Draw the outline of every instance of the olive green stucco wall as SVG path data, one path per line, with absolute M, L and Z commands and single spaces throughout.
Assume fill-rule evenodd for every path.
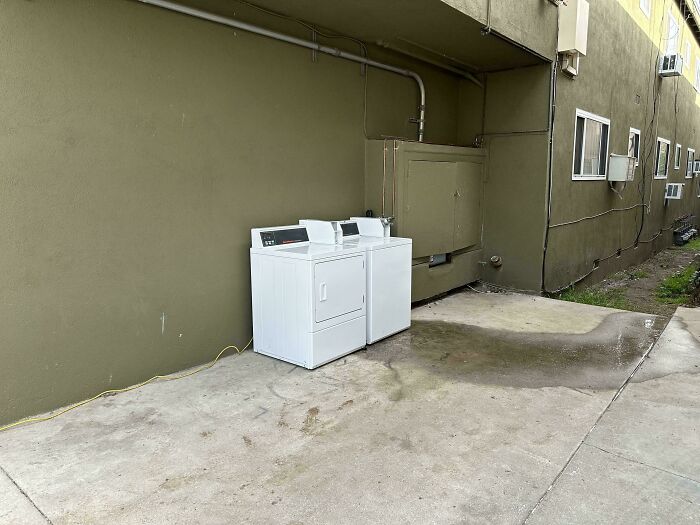
M 544 227 L 546 206 L 549 140 L 549 112 L 551 65 L 544 65 L 488 74 L 486 86 L 485 122 L 483 139 L 488 155 L 484 194 L 484 258 L 487 262 L 492 256 L 500 256 L 503 265 L 495 268 L 489 264 L 484 265 L 483 277 L 486 281 L 527 290 L 539 291 L 541 284 L 541 270 L 544 241 Z
M 700 109 L 696 104 L 696 91 L 684 77 L 660 79 L 656 73 L 659 42 L 652 42 L 618 2 L 591 1 L 587 56 L 581 59 L 579 76 L 574 79 L 559 74 L 557 85 L 553 172 L 551 225 L 602 213 L 613 208 L 627 208 L 640 204 L 641 180 L 645 178 L 644 202 L 650 204 L 638 248 L 633 247 L 643 212 L 641 205 L 626 211 L 616 211 L 597 218 L 550 229 L 546 265 L 545 287 L 549 290 L 556 290 L 590 272 L 596 260 L 601 260 L 599 268 L 590 275 L 590 281 L 602 279 L 605 275 L 647 258 L 650 254 L 671 242 L 671 231 L 666 231 L 654 239 L 661 229 L 669 228 L 675 219 L 685 214 L 699 212 L 696 181 L 685 178 L 685 156 L 688 146 L 700 151 Z M 641 148 L 643 160 L 635 174 L 635 181 L 627 185 L 621 199 L 609 189 L 607 181 L 571 181 L 576 107 L 610 119 L 610 153 L 627 154 L 629 127 L 642 130 Z M 683 145 L 682 168 L 674 171 L 671 161 L 668 180 L 652 180 L 657 135 Z M 686 182 L 684 199 L 664 204 L 663 193 L 666 182 Z M 656 117 L 652 124 L 654 84 L 661 90 Z M 615 256 L 618 249 L 622 250 L 620 257 Z
M 553 61 L 556 57 L 556 39 L 557 7 L 547 0 L 512 0 L 508 1 L 490 0 L 442 0 L 443 2 L 477 20 L 485 26 L 490 23 L 490 27 L 496 32 L 546 58 Z
M 248 249 L 250 227 L 290 223 L 302 217 L 335 218 L 362 212 L 364 188 L 363 79 L 358 65 L 321 55 L 314 64 L 308 51 L 124 0 L 78 2 L 2 2 L 0 21 L 0 152 L 0 297 L 0 422 L 8 421 L 210 359 L 226 344 L 245 344 L 251 333 Z M 471 144 L 482 117 L 469 101 L 480 107 L 483 93 L 440 71 L 371 49 L 370 57 L 417 69 L 425 78 L 427 90 L 427 141 Z M 368 85 L 367 128 L 369 136 L 389 135 L 415 137 L 416 86 L 411 80 L 372 69 Z M 257 22 L 293 34 L 298 28 L 286 21 L 261 19 Z M 356 50 L 355 44 L 335 40 L 333 44 Z

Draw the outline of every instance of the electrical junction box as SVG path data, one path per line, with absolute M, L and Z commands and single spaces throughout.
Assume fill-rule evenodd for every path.
M 483 215 L 482 211 L 483 191 L 482 171 L 487 151 L 482 149 L 422 143 L 412 141 L 371 139 L 366 142 L 365 169 L 365 208 L 375 216 L 396 218 L 390 227 L 391 235 L 412 239 L 411 298 L 413 302 L 423 300 L 477 280 L 481 277 Z M 444 264 L 435 264 L 442 256 Z
M 666 185 L 665 198 L 668 200 L 680 200 L 682 197 L 682 192 L 684 184 L 682 183 L 668 183 Z
M 589 2 L 586 0 L 567 0 L 566 3 L 559 4 L 559 28 L 557 50 L 560 53 L 586 55 L 587 49 L 587 39 L 589 16 Z
M 670 55 L 666 55 L 660 58 L 659 67 L 659 75 L 662 77 L 674 77 L 682 75 L 683 63 L 683 57 L 679 54 L 672 54 Z
M 633 181 L 634 177 L 636 158 L 624 155 L 611 154 L 610 157 L 607 180 L 611 182 L 626 182 Z

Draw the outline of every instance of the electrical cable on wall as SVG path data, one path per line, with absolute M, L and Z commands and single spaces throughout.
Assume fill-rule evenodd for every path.
M 224 353 L 230 349 L 235 349 L 237 354 L 241 354 L 249 347 L 253 340 L 252 336 L 248 343 L 240 350 L 236 345 L 229 345 L 223 348 L 212 361 L 195 369 L 182 374 L 174 375 L 157 375 L 147 380 L 125 388 L 107 390 L 87 399 L 71 405 L 47 416 L 43 416 L 26 418 L 10 424 L 0 426 L 0 432 L 6 431 L 10 429 L 32 423 L 42 422 L 54 419 L 81 406 L 85 405 L 106 395 L 111 395 L 126 392 L 140 388 L 157 380 L 162 381 L 171 381 L 186 378 L 213 367 Z
M 664 6 L 659 29 L 659 39 L 657 47 L 652 40 L 650 48 L 649 80 L 652 84 L 651 90 L 647 90 L 647 108 L 649 103 L 649 97 L 650 91 L 652 96 L 652 110 L 651 119 L 644 123 L 644 150 L 640 155 L 640 165 L 641 177 L 637 186 L 641 203 L 623 208 L 613 208 L 597 214 L 554 224 L 548 224 L 547 230 L 568 225 L 575 224 L 600 217 L 616 211 L 624 211 L 642 207 L 643 211 L 634 243 L 624 248 L 621 248 L 612 254 L 597 260 L 598 262 L 607 260 L 641 244 L 651 242 L 657 238 L 664 232 L 672 229 L 673 225 L 661 228 L 658 233 L 646 240 L 640 240 L 644 229 L 645 216 L 651 214 L 653 193 L 656 168 L 655 163 L 652 167 L 649 200 L 645 203 L 646 185 L 646 173 L 656 149 L 656 141 L 651 139 L 658 133 L 659 117 L 658 111 L 662 100 L 662 94 L 656 70 L 661 54 L 661 45 L 663 40 L 669 40 L 683 33 L 679 26 L 676 34 L 664 39 L 663 32 L 667 0 L 664 0 Z M 546 289 L 544 268 L 546 261 L 547 244 L 545 241 L 545 250 L 543 261 L 542 290 L 546 293 L 556 294 L 576 284 L 592 274 L 598 266 L 596 265 L 587 273 L 579 277 L 567 285 L 552 292 Z M 678 109 L 677 105 L 678 89 L 678 81 L 673 84 L 675 89 L 674 112 L 675 123 L 674 132 L 674 138 L 676 138 Z M 654 46 L 656 50 L 656 58 L 652 61 L 654 54 Z M 635 224 L 638 218 L 635 214 Z M 688 19 L 684 15 L 684 20 Z M 621 198 L 623 197 L 616 191 Z

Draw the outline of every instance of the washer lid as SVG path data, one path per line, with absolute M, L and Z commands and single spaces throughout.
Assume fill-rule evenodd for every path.
M 394 237 L 376 237 L 361 236 L 357 237 L 344 238 L 344 246 L 357 246 L 367 250 L 373 250 L 389 248 L 395 246 L 408 245 L 412 245 L 412 239 L 408 238 Z
M 270 256 L 309 260 L 315 260 L 329 258 L 335 258 L 359 254 L 363 254 L 366 249 L 355 244 L 351 245 L 334 245 L 315 243 L 308 243 L 295 246 L 283 246 L 267 248 L 251 248 L 251 253 L 261 254 Z

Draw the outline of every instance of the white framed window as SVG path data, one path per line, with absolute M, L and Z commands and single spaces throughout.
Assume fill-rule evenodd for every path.
M 640 0 L 639 4 L 642 11 L 646 16 L 648 18 L 652 17 L 651 16 L 652 0 Z
M 670 155 L 670 141 L 661 137 L 657 137 L 654 178 L 657 179 L 666 179 L 668 176 L 668 171 Z
M 639 165 L 640 139 L 641 133 L 639 129 L 634 128 L 630 128 L 629 134 L 628 147 L 628 156 L 636 158 L 635 167 Z
M 695 150 L 689 147 L 687 151 L 687 156 L 686 171 L 685 178 L 693 178 L 693 170 L 695 158 Z
M 673 14 L 670 9 L 668 12 L 668 29 L 666 50 L 666 54 L 674 54 L 678 53 L 679 49 L 680 27 L 677 19 Z
M 607 162 L 608 156 L 610 120 L 606 118 L 578 109 L 576 111 L 572 180 L 605 180 L 607 173 Z
M 675 146 L 674 157 L 674 170 L 676 170 L 680 169 L 682 152 L 682 145 L 677 143 Z

